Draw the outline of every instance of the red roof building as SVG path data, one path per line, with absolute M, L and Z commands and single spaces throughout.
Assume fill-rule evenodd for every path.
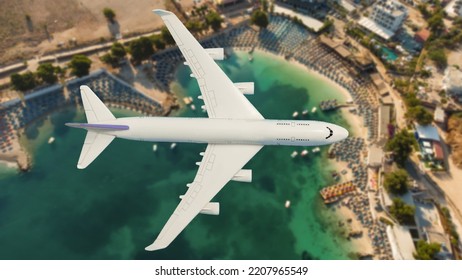
M 444 153 L 442 147 L 440 143 L 436 141 L 433 141 L 434 157 L 437 160 L 443 161 L 444 159 Z
M 415 33 L 414 37 L 416 41 L 417 41 L 421 43 L 425 43 L 427 41 L 431 34 L 429 30 L 427 29 L 421 29 L 419 32 Z

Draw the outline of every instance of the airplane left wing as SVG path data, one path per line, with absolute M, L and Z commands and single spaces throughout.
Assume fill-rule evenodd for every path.
M 167 247 L 200 212 L 210 201 L 239 170 L 263 147 L 260 145 L 235 145 L 209 144 L 206 149 L 193 183 L 189 184 L 189 188 L 179 204 L 167 222 L 157 238 L 150 246 L 145 248 L 149 251 L 158 250 Z

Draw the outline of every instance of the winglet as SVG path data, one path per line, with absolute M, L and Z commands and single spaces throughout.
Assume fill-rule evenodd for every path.
M 174 13 L 165 10 L 159 9 L 156 9 L 152 10 L 152 12 L 162 17 L 163 16 L 165 16 L 173 14 Z

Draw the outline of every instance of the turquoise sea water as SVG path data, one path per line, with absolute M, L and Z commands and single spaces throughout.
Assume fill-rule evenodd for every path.
M 319 189 L 332 181 L 324 147 L 322 154 L 311 154 L 305 159 L 291 159 L 292 147 L 265 147 L 246 165 L 253 170 L 254 178 L 251 184 L 231 182 L 213 200 L 221 203 L 221 216 L 199 215 L 167 249 L 148 253 L 143 249 L 153 241 L 179 202 L 178 196 L 186 192 L 186 186 L 194 177 L 197 168 L 195 162 L 200 160 L 199 153 L 205 149 L 205 145 L 191 144 L 178 144 L 175 150 L 169 150 L 169 143 L 159 143 L 157 153 L 152 152 L 152 143 L 130 141 L 117 139 L 86 170 L 77 170 L 76 165 L 84 138 L 85 132 L 63 126 L 68 121 L 84 122 L 85 118 L 81 110 L 67 108 L 31 125 L 26 132 L 25 141 L 33 157 L 33 167 L 30 172 L 22 174 L 0 167 L 0 259 L 302 259 L 346 259 L 351 249 L 345 239 L 338 233 L 337 218 L 323 204 L 318 193 Z M 246 53 L 239 52 L 220 64 L 234 82 L 255 81 L 255 96 L 249 96 L 250 100 L 266 118 L 290 119 L 293 111 L 317 106 L 320 100 L 331 98 L 343 99 L 337 89 L 300 68 L 275 57 L 255 52 L 253 62 L 249 62 Z M 179 96 L 197 96 L 199 92 L 196 81 L 189 77 L 190 70 L 182 65 L 177 72 L 177 82 L 173 87 Z M 339 113 L 325 114 L 319 111 L 309 118 L 347 125 Z M 181 109 L 177 116 L 206 116 L 199 110 Z M 131 112 L 115 110 L 117 116 L 136 115 Z M 46 141 L 51 135 L 57 138 L 56 142 L 49 146 Z M 291 200 L 291 209 L 284 208 L 285 200 Z M 196 108 L 200 108 L 199 100 L 195 99 Z

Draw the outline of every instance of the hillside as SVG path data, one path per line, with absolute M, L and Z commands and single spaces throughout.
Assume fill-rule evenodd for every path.
M 50 0 L 1 0 L 0 5 L 0 47 L 2 51 L 0 55 L 0 65 L 23 60 L 34 55 L 40 55 L 57 48 L 59 43 L 65 47 L 69 45 L 70 40 L 74 39 L 79 44 L 104 38 L 109 39 L 111 35 L 108 23 L 101 12 L 105 6 L 115 10 L 117 23 L 116 29 L 120 30 L 122 36 L 130 33 L 151 31 L 161 26 L 163 22 L 150 11 L 155 8 L 165 8 L 164 0 L 135 0 L 131 1 L 119 0 L 62 0 L 58 1 Z M 182 1 L 182 5 L 187 7 L 192 5 L 192 0 Z

